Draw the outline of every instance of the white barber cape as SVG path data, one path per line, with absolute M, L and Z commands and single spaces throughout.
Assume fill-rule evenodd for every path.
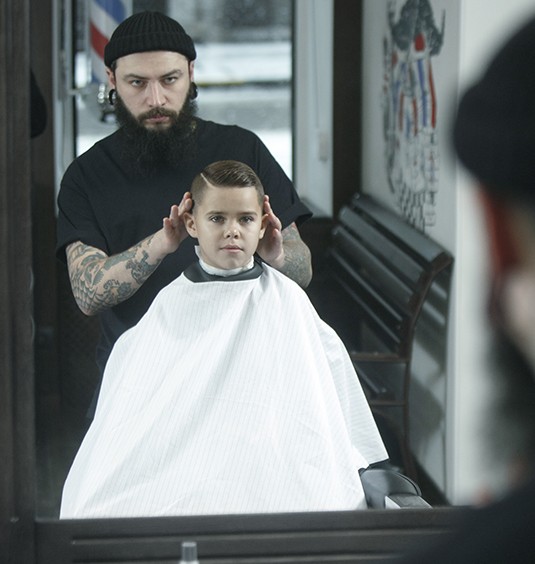
M 108 359 L 94 420 L 71 467 L 63 492 L 60 518 L 125 517 L 143 516 L 348 510 L 366 507 L 358 469 L 388 457 L 347 352 L 335 332 L 320 319 L 302 288 L 269 266 L 254 265 L 261 275 L 249 279 L 208 277 L 210 281 L 191 281 L 186 272 L 162 290 L 140 322 L 121 336 Z

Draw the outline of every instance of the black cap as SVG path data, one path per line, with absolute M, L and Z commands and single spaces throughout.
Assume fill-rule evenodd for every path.
M 460 102 L 454 125 L 454 145 L 460 160 L 472 174 L 490 190 L 510 197 L 535 198 L 535 18 L 514 34 L 497 53 L 479 81 L 466 91 Z
M 193 41 L 178 22 L 167 16 L 158 12 L 145 11 L 131 16 L 119 24 L 113 33 L 104 51 L 104 62 L 108 68 L 115 60 L 128 54 L 151 51 L 173 51 L 183 54 L 190 62 L 196 58 L 196 53 Z

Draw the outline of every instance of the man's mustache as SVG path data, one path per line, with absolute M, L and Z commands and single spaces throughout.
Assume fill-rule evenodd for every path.
M 157 107 L 143 113 L 138 116 L 138 121 L 142 122 L 148 119 L 156 118 L 161 117 L 169 117 L 175 119 L 178 117 L 178 113 L 172 110 L 167 109 L 162 107 Z

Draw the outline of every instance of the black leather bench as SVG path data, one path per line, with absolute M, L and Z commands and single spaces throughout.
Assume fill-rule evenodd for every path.
M 399 447 L 402 470 L 413 479 L 416 475 L 409 439 L 409 398 L 415 331 L 424 307 L 431 312 L 427 315 L 437 325 L 429 331 L 446 333 L 448 286 L 454 259 L 445 249 L 369 196 L 356 194 L 350 203 L 341 209 L 331 234 L 331 241 L 324 259 L 316 270 L 308 293 L 321 317 L 337 331 L 348 349 L 376 419 L 390 429 Z

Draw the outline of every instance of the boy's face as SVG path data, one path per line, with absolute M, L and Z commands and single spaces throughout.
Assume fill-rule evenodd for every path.
M 228 270 L 246 266 L 255 252 L 259 241 L 264 235 L 267 218 L 264 214 L 258 200 L 258 193 L 254 187 L 246 187 L 226 188 L 208 186 L 200 203 L 195 203 L 193 213 L 185 214 L 185 223 L 189 234 L 193 237 L 198 239 L 202 259 L 212 267 Z

